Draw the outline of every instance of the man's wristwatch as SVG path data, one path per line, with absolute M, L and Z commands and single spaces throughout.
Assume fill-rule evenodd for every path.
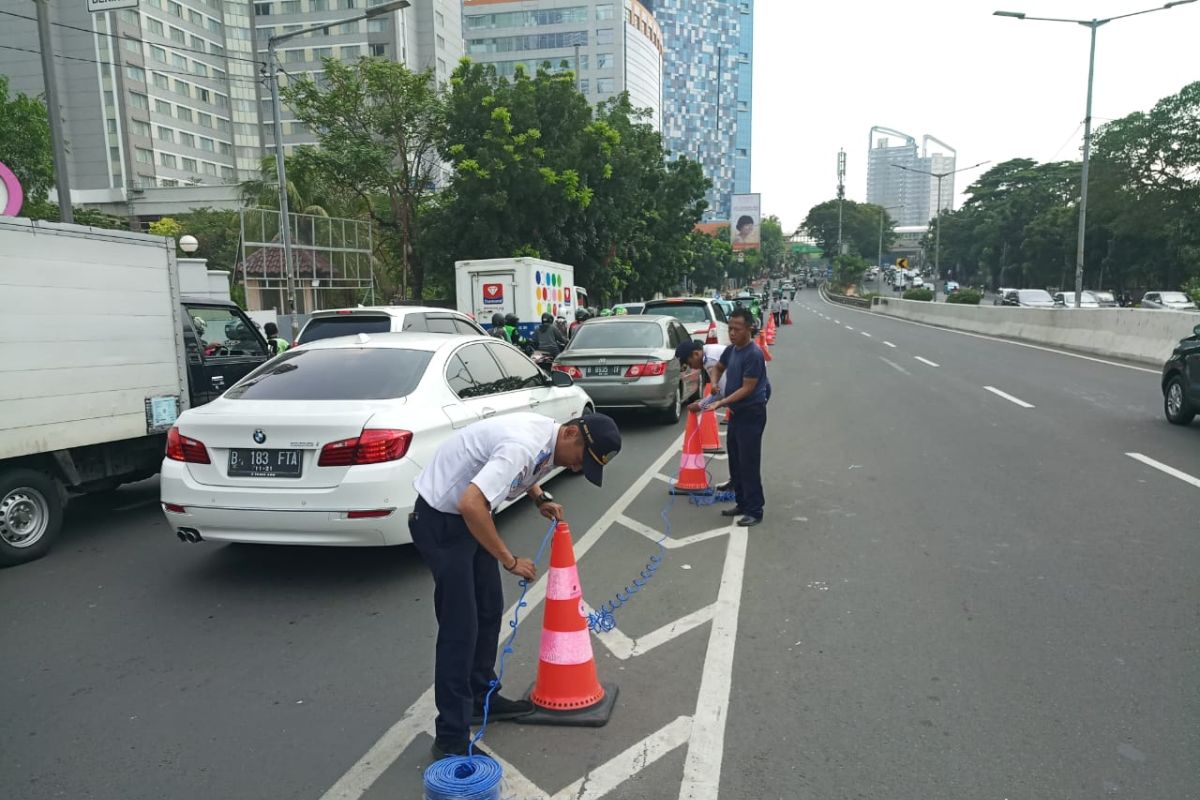
M 535 505 L 539 508 L 546 503 L 553 502 L 555 498 L 549 492 L 543 491 L 534 499 Z

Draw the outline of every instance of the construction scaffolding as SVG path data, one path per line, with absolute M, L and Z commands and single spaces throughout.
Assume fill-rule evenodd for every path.
M 370 221 L 293 213 L 289 215 L 291 235 L 291 268 L 295 283 L 297 314 L 306 314 L 316 310 L 375 303 L 373 231 Z M 237 273 L 245 287 L 247 309 L 252 311 L 273 310 L 278 314 L 288 313 L 287 274 L 280 232 L 280 214 L 278 210 L 266 208 L 240 208 L 241 255 Z

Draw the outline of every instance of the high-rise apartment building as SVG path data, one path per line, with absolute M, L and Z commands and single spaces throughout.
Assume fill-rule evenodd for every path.
M 698 160 L 713 185 L 708 198 L 707 220 L 728 220 L 731 194 L 751 191 L 753 94 L 753 0 L 653 0 L 652 10 L 664 33 L 664 139 L 671 153 Z
M 876 126 L 871 129 L 868 157 L 867 201 L 891 209 L 888 214 L 902 226 L 926 226 L 939 209 L 953 210 L 954 176 L 956 153 L 952 147 L 930 135 L 925 135 L 919 148 L 915 137 L 897 130 Z M 940 183 L 942 197 L 938 197 L 939 181 L 927 173 L 946 174 Z M 945 149 L 950 154 L 930 148 L 931 142 Z
M 277 53 L 285 74 L 320 76 L 323 56 L 350 62 L 367 55 L 395 59 L 415 69 L 431 68 L 439 81 L 446 81 L 464 51 L 459 0 L 412 0 L 412 7 L 354 23 L 343 22 L 386 0 L 141 0 L 139 7 L 92 14 L 77 0 L 50 0 L 51 36 L 73 202 L 120 210 L 154 188 L 197 186 L 228 188 L 222 193 L 209 193 L 192 205 L 230 205 L 237 201 L 232 186 L 258 176 L 262 157 L 273 153 L 271 102 L 263 77 L 268 37 L 329 21 L 328 29 L 283 43 Z M 32 3 L 26 18 L 10 16 L 0 30 L 0 72 L 9 77 L 12 91 L 37 96 L 45 92 Z M 314 142 L 316 138 L 293 119 L 284 104 L 284 147 Z
M 650 109 L 650 122 L 659 130 L 662 121 L 663 35 L 656 19 L 642 2 L 632 0 L 463 0 L 466 54 L 476 62 L 494 65 L 499 76 L 511 78 L 519 66 L 532 76 L 542 64 L 549 64 L 551 70 L 570 69 L 576 72 L 580 91 L 594 104 L 628 90 L 634 108 Z

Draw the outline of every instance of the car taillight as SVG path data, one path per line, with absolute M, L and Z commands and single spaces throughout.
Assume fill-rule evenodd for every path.
M 347 519 L 361 519 L 384 518 L 390 516 L 394 511 L 394 509 L 376 509 L 374 510 L 357 510 L 347 512 Z
M 551 370 L 566 373 L 575 380 L 579 380 L 583 378 L 583 373 L 579 368 L 571 365 L 567 365 L 553 364 Z
M 626 378 L 635 378 L 657 376 L 661 376 L 665 374 L 667 362 L 663 361 L 657 361 L 638 365 L 638 364 L 633 365 L 628 368 L 625 374 Z
M 409 431 L 388 429 L 371 429 L 362 431 L 359 437 L 351 438 L 329 443 L 323 447 L 318 462 L 318 466 L 327 467 L 362 465 L 398 460 L 405 456 L 411 443 L 413 434 Z
M 705 344 L 710 345 L 720 344 L 717 337 L 717 327 L 715 321 L 710 321 L 705 342 Z
M 166 457 L 173 460 L 189 463 L 206 464 L 211 463 L 206 446 L 202 442 L 182 435 L 177 427 L 173 427 L 168 431 L 167 440 Z

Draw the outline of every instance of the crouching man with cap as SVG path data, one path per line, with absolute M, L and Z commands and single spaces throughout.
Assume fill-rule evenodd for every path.
M 533 561 L 511 553 L 498 533 L 492 514 L 504 502 L 527 494 L 547 519 L 563 519 L 564 508 L 537 485 L 555 466 L 581 472 L 597 487 L 602 483 L 603 468 L 621 449 L 621 437 L 614 420 L 603 414 L 589 414 L 561 425 L 537 413 L 517 413 L 473 423 L 442 444 L 414 483 L 418 496 L 409 521 L 413 542 L 434 576 L 434 600 L 438 629 L 435 662 L 435 757 L 466 754 L 472 725 L 482 722 L 483 700 L 496 676 L 494 669 L 504 606 L 500 569 L 530 581 L 537 575 Z M 489 720 L 515 719 L 533 712 L 530 701 L 502 698 L 498 686 L 489 703 Z

